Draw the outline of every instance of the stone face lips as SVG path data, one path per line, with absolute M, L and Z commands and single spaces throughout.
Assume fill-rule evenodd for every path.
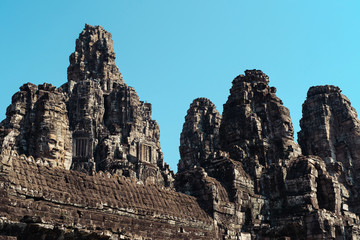
M 119 71 L 115 64 L 115 55 L 111 35 L 101 27 L 86 25 L 76 42 L 75 52 L 70 56 L 70 65 L 68 69 L 68 82 L 58 89 L 48 84 L 36 86 L 32 84 L 27 84 L 22 87 L 20 92 L 14 95 L 12 104 L 8 108 L 7 117 L 1 124 L 0 140 L 2 147 L 26 155 L 57 163 L 54 165 L 83 172 L 92 175 L 99 171 L 107 171 L 113 174 L 121 175 L 149 183 L 157 184 L 171 188 L 174 176 L 168 165 L 164 161 L 159 142 L 160 134 L 159 126 L 152 118 L 152 104 L 141 102 L 134 89 L 125 84 Z
M 261 173 L 263 168 L 273 163 L 281 163 L 300 154 L 301 150 L 294 141 L 293 136 L 293 128 L 288 109 L 282 105 L 282 101 L 275 95 L 276 89 L 268 86 L 269 80 L 268 76 L 258 70 L 247 70 L 244 75 L 240 75 L 233 80 L 233 85 L 230 91 L 230 95 L 224 107 L 223 116 L 220 132 L 220 140 L 222 149 L 229 152 L 231 158 L 241 160 L 245 170 L 255 179 L 259 179 Z
M 359 208 L 356 200 L 359 196 L 360 180 L 359 174 L 360 168 L 360 124 L 355 110 L 351 105 L 347 97 L 341 94 L 341 90 L 337 87 L 329 85 L 321 86 L 311 87 L 308 92 L 306 100 L 303 105 L 303 116 L 300 122 L 301 130 L 298 134 L 298 138 L 304 154 L 320 156 L 326 162 L 328 169 L 337 175 L 341 174 L 338 178 L 351 192 L 349 201 L 355 211 L 359 212 Z

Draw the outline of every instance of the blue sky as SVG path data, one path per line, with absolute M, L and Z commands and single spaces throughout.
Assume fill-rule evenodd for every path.
M 232 80 L 246 69 L 262 69 L 270 78 L 270 85 L 277 87 L 277 94 L 290 110 L 295 130 L 299 132 L 299 120 L 301 116 L 301 106 L 305 99 L 309 86 L 330 84 L 339 86 L 355 108 L 360 111 L 359 81 L 360 57 L 360 0 L 337 1 L 331 0 L 301 1 L 283 0 L 243 1 L 184 0 L 180 1 L 166 0 L 119 0 L 109 1 L 75 0 L 50 1 L 0 0 L 1 41 L 0 73 L 2 86 L 0 92 L 0 117 L 4 120 L 6 108 L 11 103 L 11 97 L 23 83 L 30 82 L 37 84 L 48 82 L 60 86 L 67 81 L 68 56 L 74 51 L 76 39 L 86 23 L 93 25 L 100 25 L 113 34 L 114 47 L 117 57 L 116 62 L 127 84 L 134 87 L 141 100 L 153 103 L 153 118 L 159 122 L 161 133 L 161 145 L 167 162 L 173 170 L 177 170 L 179 139 L 186 112 L 192 100 L 198 97 L 206 97 L 213 101 L 220 113 L 227 99 Z

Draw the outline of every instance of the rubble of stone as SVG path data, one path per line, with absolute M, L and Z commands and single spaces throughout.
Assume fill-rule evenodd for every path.
M 173 173 L 165 162 L 160 146 L 160 128 L 152 116 L 152 105 L 140 100 L 135 90 L 127 85 L 115 63 L 115 56 L 111 34 L 99 26 L 86 25 L 76 42 L 75 52 L 71 54 L 67 82 L 59 88 L 46 83 L 38 86 L 30 83 L 24 84 L 14 96 L 0 127 L 0 239 L 22 240 L 27 239 L 234 239 L 242 240 L 259 239 L 360 239 L 360 205 L 359 201 L 360 183 L 360 125 L 355 109 L 336 86 L 318 86 L 310 88 L 303 106 L 303 116 L 300 122 L 301 130 L 298 134 L 299 145 L 294 140 L 294 131 L 289 111 L 276 95 L 276 89 L 269 86 L 269 77 L 260 70 L 248 70 L 234 79 L 222 115 L 208 98 L 197 98 L 191 104 L 187 113 L 180 138 L 180 158 L 177 175 Z

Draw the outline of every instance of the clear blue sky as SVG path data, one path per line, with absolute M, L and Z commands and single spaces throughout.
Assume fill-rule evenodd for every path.
M 175 1 L 171 0 L 104 0 L 100 1 L 84 0 L 39 1 L 11 0 L 0 0 L 0 9 L 1 34 L 0 41 L 0 72 L 2 86 L 0 92 L 0 118 L 5 118 L 6 107 L 10 104 L 12 96 L 23 83 L 30 82 L 37 84 L 48 82 L 60 86 L 67 81 L 68 56 L 74 51 L 76 39 L 86 23 L 93 25 L 100 25 L 113 34 L 114 46 L 117 56 L 116 62 L 127 84 L 135 88 L 141 100 L 153 103 L 153 118 L 159 122 L 161 133 L 161 145 L 167 162 L 173 170 L 177 170 L 179 139 L 186 112 L 192 100 L 198 97 L 207 97 L 213 101 L 221 114 L 222 105 L 226 102 L 233 78 L 247 69 L 262 69 L 270 78 L 270 84 L 278 89 L 277 94 L 290 110 L 295 130 L 299 132 L 299 120 L 301 116 L 301 107 L 309 87 L 315 85 L 333 84 L 339 86 L 355 108 L 360 111 L 360 26 L 360 0 L 354 0 L 306 0 L 298 1 L 286 0 L 236 1 L 188 0 Z

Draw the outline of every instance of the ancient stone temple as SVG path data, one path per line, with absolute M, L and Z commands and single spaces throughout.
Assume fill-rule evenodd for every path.
M 115 63 L 115 56 L 111 34 L 99 26 L 93 27 L 87 24 L 76 42 L 76 50 L 70 57 L 70 65 L 68 69 L 68 82 L 58 89 L 48 84 L 37 86 L 30 84 L 25 85 L 14 95 L 12 104 L 8 108 L 7 117 L 2 124 L 2 141 L 10 141 L 11 144 L 4 142 L 3 146 L 18 153 L 56 163 L 68 169 L 76 170 L 91 175 L 99 171 L 107 171 L 113 174 L 123 175 L 146 182 L 156 183 L 165 186 L 172 186 L 173 174 L 164 162 L 159 142 L 160 132 L 157 122 L 151 119 L 151 104 L 140 101 L 134 89 L 126 85 Z
M 355 110 L 351 105 L 347 97 L 343 95 L 338 87 L 328 85 L 324 86 L 319 86 L 310 88 L 306 100 L 303 105 L 303 117 L 300 122 L 302 129 L 298 134 L 299 142 L 303 150 L 304 154 L 321 156 L 330 172 L 337 177 L 338 181 L 342 183 L 347 188 L 343 191 L 349 191 L 349 195 L 346 200 L 351 210 L 358 214 L 360 213 L 359 199 L 360 183 L 360 124 Z
M 226 239 L 359 239 L 358 193 L 357 166 L 357 152 L 358 122 L 356 113 L 345 96 L 341 95 L 338 88 L 331 86 L 314 87 L 309 90 L 308 97 L 303 106 L 303 118 L 301 122 L 302 129 L 299 135 L 300 146 L 294 141 L 292 124 L 289 111 L 276 95 L 276 89 L 269 86 L 269 77 L 259 70 L 247 70 L 244 75 L 240 75 L 234 79 L 230 94 L 221 117 L 210 100 L 197 99 L 190 105 L 181 134 L 181 144 L 180 148 L 181 158 L 175 184 L 177 190 L 197 198 L 200 206 L 216 221 L 220 234 Z
M 69 127 L 68 113 L 65 101 L 65 96 L 60 90 L 50 84 L 44 84 L 38 86 L 28 83 L 20 87 L 20 91 L 15 94 L 12 99 L 12 103 L 7 109 L 7 117 L 1 124 L 1 151 L 13 151 L 19 154 L 24 154 L 46 162 L 47 164 L 69 169 L 72 161 L 72 138 Z
M 355 109 L 336 86 L 318 86 L 310 88 L 303 106 L 303 115 L 297 144 L 294 139 L 294 132 L 289 111 L 277 96 L 275 87 L 269 86 L 269 77 L 260 70 L 248 70 L 234 79 L 222 115 L 217 110 L 215 105 L 207 98 L 197 98 L 190 104 L 180 137 L 180 157 L 177 175 L 173 173 L 165 162 L 160 145 L 160 129 L 156 121 L 152 119 L 152 105 L 141 101 L 134 88 L 127 86 L 116 64 L 112 36 L 100 26 L 86 25 L 76 41 L 75 52 L 71 54 L 67 82 L 59 88 L 46 83 L 38 86 L 28 83 L 20 87 L 20 91 L 14 94 L 11 105 L 7 108 L 6 117 L 0 124 L 0 239 L 18 240 L 49 239 L 234 239 L 242 240 L 259 239 L 360 239 L 360 205 L 359 201 L 360 181 L 360 155 L 359 148 L 360 124 Z
M 185 169 L 189 169 L 201 166 L 203 161 L 216 152 L 219 148 L 219 130 L 221 121 L 221 117 L 214 104 L 209 99 L 203 98 L 198 98 L 193 101 L 188 112 L 183 130 L 180 139 L 181 144 L 180 147 L 180 154 L 181 158 L 178 167 L 178 171 L 182 171 Z
M 264 168 L 274 163 L 278 165 L 285 164 L 292 157 L 298 156 L 301 152 L 299 146 L 294 142 L 293 135 L 294 132 L 288 109 L 282 105 L 282 101 L 275 95 L 277 88 L 268 86 L 269 80 L 268 76 L 260 71 L 252 70 L 254 71 L 247 70 L 245 74 L 239 76 L 234 79 L 228 100 L 224 106 L 223 119 L 220 131 L 220 135 L 222 148 L 230 153 L 230 157 L 234 159 L 241 159 L 243 165 L 246 172 L 250 174 L 255 182 L 257 192 L 259 189 L 258 183 Z
M 70 131 L 72 131 L 73 147 L 72 169 L 81 171 L 91 174 L 100 170 L 138 179 L 144 182 L 151 182 L 166 186 L 172 186 L 173 174 L 164 162 L 159 142 L 160 132 L 157 122 L 151 119 L 151 104 L 140 101 L 134 89 L 126 85 L 115 63 L 115 56 L 111 34 L 105 31 L 102 27 L 86 25 L 76 42 L 75 52 L 70 57 L 70 65 L 68 69 L 68 82 L 61 87 L 68 98 L 67 102 L 69 114 Z

